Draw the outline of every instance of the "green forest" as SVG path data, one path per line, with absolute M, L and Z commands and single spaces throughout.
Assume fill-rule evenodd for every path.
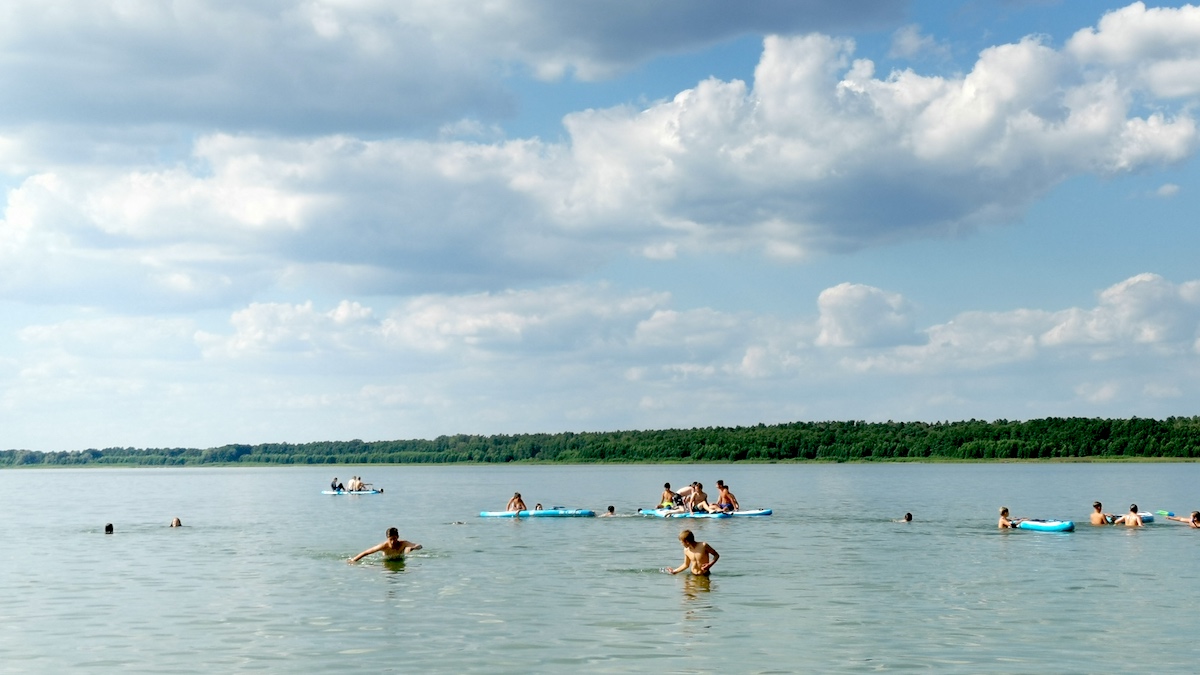
M 855 461 L 1023 460 L 1153 458 L 1200 459 L 1200 417 L 1172 417 L 1164 420 L 1142 419 L 1050 418 L 1026 421 L 886 422 L 802 422 L 742 427 L 709 427 L 692 429 L 543 434 L 442 436 L 432 440 L 348 441 L 230 445 L 206 449 L 184 448 L 111 448 L 64 452 L 0 450 L 0 468 L 27 466 L 79 466 L 84 465 L 165 466 L 280 464 L 424 464 L 457 462 L 480 463 L 561 463 Z

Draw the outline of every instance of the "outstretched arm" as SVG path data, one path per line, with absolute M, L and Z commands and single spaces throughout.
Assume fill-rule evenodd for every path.
M 366 556 L 380 551 L 384 549 L 387 543 L 387 541 L 360 553 L 348 560 L 349 564 L 357 561 Z
M 406 542 L 402 549 L 402 554 L 406 554 L 423 548 L 421 544 L 413 542 Z

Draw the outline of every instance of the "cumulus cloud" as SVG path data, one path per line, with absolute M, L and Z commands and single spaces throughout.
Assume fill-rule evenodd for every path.
M 845 283 L 822 291 L 818 298 L 820 332 L 816 341 L 816 345 L 837 347 L 890 346 L 912 342 L 916 339 L 910 305 L 902 296 L 869 286 Z
M 1106 175 L 1161 166 L 1191 157 L 1200 139 L 1187 107 L 1164 100 L 1149 113 L 1136 104 L 1159 90 L 1125 74 L 1108 15 L 1098 29 L 1059 51 L 1034 38 L 986 49 L 962 77 L 922 76 L 909 69 L 876 77 L 872 61 L 854 58 L 852 41 L 817 35 L 766 38 L 753 83 L 712 79 L 642 110 L 620 107 L 575 113 L 567 117 L 564 142 L 367 139 L 344 135 L 297 139 L 219 132 L 198 137 L 185 160 L 171 163 L 48 165 L 21 179 L 9 193 L 0 230 L 0 293 L 69 293 L 115 267 L 122 272 L 104 278 L 130 302 L 228 303 L 280 285 L 326 284 L 344 293 L 401 293 L 497 289 L 528 282 L 562 282 L 623 254 L 669 259 L 693 252 L 751 249 L 786 261 L 928 236 L 943 236 L 1014 219 L 1056 184 L 1076 174 Z M 1130 10 L 1124 21 L 1178 31 L 1153 52 L 1129 48 L 1126 58 L 1171 60 L 1189 52 L 1190 10 L 1177 10 L 1177 29 L 1155 12 Z M 34 269 L 61 269 L 49 288 L 29 281 Z
M 10 0 L 0 7 L 0 87 L 6 94 L 0 122 L 104 125 L 177 124 L 191 127 L 302 133 L 430 129 L 457 117 L 503 118 L 516 104 L 502 82 L 512 63 L 550 79 L 573 73 L 586 80 L 611 75 L 661 54 L 688 51 L 750 33 L 836 30 L 892 22 L 905 10 L 901 2 L 870 0 L 850 6 L 826 0 L 768 0 L 745 8 L 717 0 L 652 2 L 563 3 L 550 0 L 502 0 L 483 4 L 461 0 L 358 1 L 304 0 L 234 3 L 205 0 L 165 3 L 142 0 Z

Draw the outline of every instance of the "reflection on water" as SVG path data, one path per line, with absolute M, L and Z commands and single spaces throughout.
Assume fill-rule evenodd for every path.
M 402 558 L 387 559 L 383 560 L 382 563 L 383 568 L 390 573 L 397 573 L 404 572 L 406 564 L 405 559 L 401 557 Z

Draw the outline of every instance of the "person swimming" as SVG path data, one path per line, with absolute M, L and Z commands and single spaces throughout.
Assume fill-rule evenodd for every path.
M 1015 529 L 1023 519 L 1011 519 L 1009 516 L 1009 509 L 1006 507 L 1000 507 L 1000 515 L 998 523 L 998 527 L 1001 529 Z
M 1145 525 L 1139 514 L 1138 506 L 1135 504 L 1131 504 L 1130 508 L 1130 512 L 1114 520 L 1113 524 L 1123 524 L 1128 527 L 1141 527 Z
M 378 552 L 383 552 L 385 561 L 401 560 L 405 554 L 422 549 L 421 544 L 400 539 L 397 528 L 393 527 L 387 529 L 385 533 L 387 538 L 384 542 L 364 551 L 349 559 L 347 563 L 353 563 L 368 555 Z
M 1165 519 L 1188 523 L 1192 529 L 1200 529 L 1200 511 L 1192 511 L 1190 517 L 1167 515 Z
M 182 527 L 182 525 L 181 520 L 177 517 L 171 521 L 170 527 L 174 528 L 178 527 Z
M 1114 524 L 1115 516 L 1112 514 L 1102 512 L 1102 503 L 1096 500 L 1093 504 L 1094 512 L 1090 516 L 1090 524 L 1098 526 Z

